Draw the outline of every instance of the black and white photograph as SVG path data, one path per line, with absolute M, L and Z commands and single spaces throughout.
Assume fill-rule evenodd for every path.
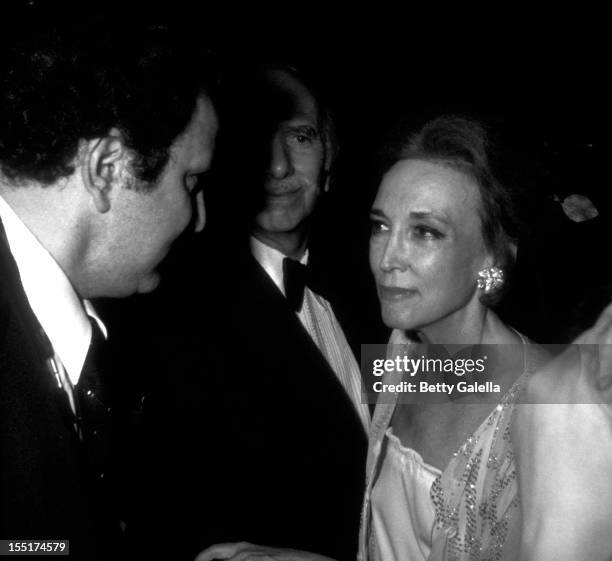
M 0 53 L 0 556 L 50 555 L 82 560 L 296 561 L 612 561 L 612 190 L 604 165 L 610 108 L 603 15 L 589 9 L 539 14 L 514 8 L 417 11 L 414 6 L 237 5 L 217 2 L 97 3 L 14 0 L 3 9 Z

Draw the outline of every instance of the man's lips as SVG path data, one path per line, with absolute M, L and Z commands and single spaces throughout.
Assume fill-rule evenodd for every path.
M 277 186 L 267 189 L 266 193 L 268 197 L 277 198 L 288 197 L 293 195 L 301 191 L 301 185 L 291 185 L 289 186 L 283 186 L 281 187 Z
M 381 285 L 377 285 L 379 298 L 382 300 L 393 301 L 397 301 L 414 296 L 417 292 L 417 290 L 413 289 L 394 286 Z

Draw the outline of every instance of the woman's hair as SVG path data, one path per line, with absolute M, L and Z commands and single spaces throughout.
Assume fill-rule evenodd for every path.
M 486 246 L 495 258 L 495 265 L 501 268 L 508 279 L 514 264 L 517 244 L 520 230 L 515 193 L 509 182 L 502 182 L 494 161 L 498 155 L 494 150 L 484 126 L 477 121 L 457 115 L 443 115 L 427 122 L 417 133 L 412 135 L 400 148 L 397 160 L 416 159 L 440 164 L 462 172 L 475 182 L 479 190 L 481 202 L 479 211 L 483 238 Z M 498 303 L 508 283 L 506 279 L 503 287 L 499 290 L 481 297 L 481 302 L 489 306 Z

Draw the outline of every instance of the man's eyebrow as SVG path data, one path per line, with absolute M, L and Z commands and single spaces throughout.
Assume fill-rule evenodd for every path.
M 297 124 L 287 123 L 283 128 L 287 131 L 296 132 L 309 133 L 313 133 L 318 134 L 319 132 L 317 125 L 307 123 Z

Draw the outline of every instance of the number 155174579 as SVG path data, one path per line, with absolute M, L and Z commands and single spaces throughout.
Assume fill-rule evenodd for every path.
M 69 544 L 68 540 L 0 540 L 0 556 L 15 555 L 69 555 Z

